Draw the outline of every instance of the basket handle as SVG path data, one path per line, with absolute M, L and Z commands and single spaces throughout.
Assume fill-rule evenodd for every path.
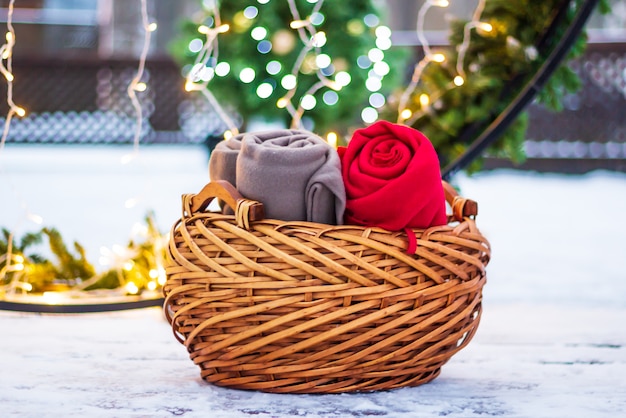
M 207 184 L 200 192 L 194 195 L 189 195 L 188 206 L 189 215 L 206 210 L 211 201 L 215 198 L 222 200 L 233 209 L 237 217 L 243 217 L 242 222 L 249 225 L 249 222 L 264 219 L 265 215 L 263 204 L 259 202 L 249 200 L 243 197 L 232 184 L 224 180 L 217 180 Z M 446 201 L 448 202 L 452 209 L 452 215 L 455 220 L 460 221 L 467 217 L 476 216 L 478 211 L 478 207 L 477 202 L 459 196 L 456 190 L 446 181 L 442 181 Z
M 251 221 L 262 220 L 265 216 L 265 211 L 262 203 L 244 198 L 231 183 L 224 180 L 217 180 L 209 183 L 198 193 L 194 195 L 189 195 L 183 200 L 189 202 L 185 205 L 189 215 L 206 210 L 206 209 L 213 199 L 217 198 L 223 201 L 232 208 L 235 213 L 237 218 L 241 218 L 241 222 L 237 222 L 247 227 Z
M 452 215 L 454 219 L 460 222 L 467 217 L 476 216 L 478 211 L 478 205 L 476 201 L 459 196 L 456 190 L 447 181 L 442 181 L 445 198 L 452 209 Z

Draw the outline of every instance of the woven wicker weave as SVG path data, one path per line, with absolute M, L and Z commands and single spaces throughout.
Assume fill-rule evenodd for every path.
M 415 231 L 418 241 L 417 253 L 408 256 L 406 233 L 358 226 L 333 226 L 304 222 L 287 222 L 263 218 L 262 204 L 244 199 L 227 183 L 217 182 L 208 184 L 198 195 L 183 195 L 183 218 L 172 227 L 169 248 L 168 278 L 164 287 L 166 315 L 178 340 L 186 346 L 203 379 L 220 386 L 283 393 L 329 393 L 382 390 L 422 384 L 433 380 L 450 357 L 467 345 L 476 331 L 481 315 L 482 289 L 486 281 L 485 268 L 490 256 L 490 245 L 475 226 L 476 202 L 458 197 L 450 186 L 444 183 L 453 214 L 448 225 Z M 214 196 L 237 208 L 235 216 L 204 211 Z

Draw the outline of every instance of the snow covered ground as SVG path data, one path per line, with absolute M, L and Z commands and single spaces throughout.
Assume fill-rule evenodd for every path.
M 614 417 L 626 415 L 626 225 L 626 175 L 599 171 L 585 176 L 552 175 L 499 170 L 470 177 L 460 176 L 455 180 L 464 195 L 479 202 L 478 225 L 491 242 L 493 253 L 484 294 L 484 314 L 478 331 L 471 344 L 445 365 L 440 376 L 428 385 L 385 392 L 335 395 L 277 395 L 220 388 L 204 383 L 184 347 L 175 340 L 159 308 L 101 314 L 51 315 L 0 312 L 0 415 L 8 417 L 307 417 L 379 416 L 404 418 L 442 416 L 453 417 Z M 28 215 L 42 216 L 44 225 L 57 227 L 68 241 L 79 240 L 96 261 L 101 247 L 125 243 L 135 222 L 140 222 L 148 209 L 154 209 L 159 226 L 166 232 L 180 213 L 180 194 L 199 191 L 208 179 L 206 151 L 198 147 L 142 147 L 134 160 L 124 165 L 119 160 L 132 150 L 126 147 L 6 147 L 0 154 L 0 225 L 20 233 L 38 228 Z

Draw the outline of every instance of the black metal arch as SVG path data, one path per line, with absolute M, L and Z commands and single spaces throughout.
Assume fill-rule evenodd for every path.
M 39 313 L 67 314 L 84 313 L 92 313 L 117 311 L 146 308 L 158 306 L 163 307 L 164 298 L 155 298 L 153 299 L 136 300 L 125 302 L 113 302 L 78 304 L 55 304 L 35 303 L 0 301 L 0 310 L 20 312 Z
M 442 169 L 442 178 L 448 180 L 482 154 L 488 146 L 495 142 L 510 125 L 531 102 L 561 63 L 573 44 L 581 33 L 584 26 L 600 0 L 584 0 L 583 4 L 579 7 L 576 14 L 559 41 L 540 68 L 513 99 L 503 112 L 496 116 L 473 141 L 463 154 Z M 556 28 L 563 24 L 567 9 L 576 4 L 576 0 L 565 1 L 558 14 L 546 32 L 547 36 L 556 36 Z M 472 128 L 461 135 L 461 141 L 474 133 Z

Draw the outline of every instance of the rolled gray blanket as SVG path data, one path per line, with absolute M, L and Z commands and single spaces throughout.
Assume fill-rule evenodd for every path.
M 301 220 L 335 225 L 342 224 L 346 198 L 339 157 L 336 150 L 320 137 L 307 131 L 285 129 L 251 133 L 244 133 L 217 144 L 211 155 L 209 166 L 211 180 L 226 180 L 232 183 L 244 197 L 264 203 L 267 218 L 283 220 Z

